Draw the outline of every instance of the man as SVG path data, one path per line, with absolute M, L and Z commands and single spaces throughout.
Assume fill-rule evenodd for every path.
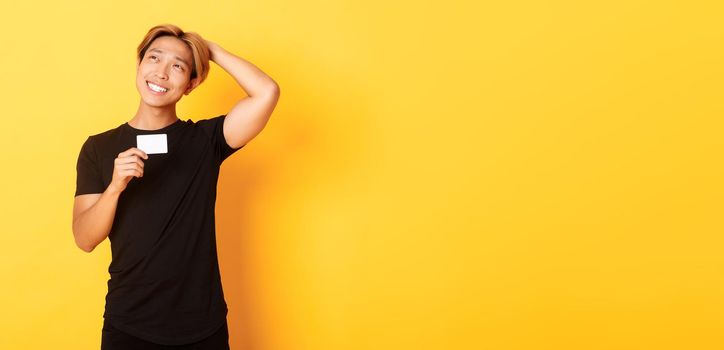
M 110 264 L 101 349 L 153 349 L 171 345 L 186 345 L 195 349 L 228 349 L 227 309 L 220 278 L 217 257 L 214 212 L 217 180 L 221 163 L 259 134 L 266 124 L 279 98 L 279 88 L 275 81 L 249 62 L 192 32 L 185 32 L 175 25 L 167 24 L 150 28 L 137 50 L 136 86 L 141 98 L 137 112 L 133 118 L 113 129 L 88 137 L 79 153 L 72 229 L 77 246 L 89 253 L 108 236 L 111 243 L 112 259 Z M 237 103 L 228 114 L 196 122 L 178 119 L 175 104 L 203 82 L 208 73 L 210 59 L 234 77 L 248 95 Z

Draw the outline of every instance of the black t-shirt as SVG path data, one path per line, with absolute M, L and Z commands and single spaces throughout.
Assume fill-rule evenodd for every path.
M 172 124 L 157 130 L 136 129 L 125 123 L 113 129 L 88 137 L 81 149 L 77 163 L 77 185 L 75 195 L 104 192 L 111 182 L 115 158 L 130 147 L 137 147 L 136 135 L 167 134 L 167 154 L 152 154 L 144 161 L 144 177 L 133 177 L 119 197 L 112 228 L 108 236 L 111 243 L 112 259 L 108 269 L 110 275 L 104 317 L 115 327 L 132 335 L 153 342 L 166 345 L 179 345 L 198 341 L 214 333 L 226 321 L 227 307 L 223 292 L 218 264 L 215 231 L 215 207 L 217 182 L 221 164 L 224 160 L 243 146 L 235 149 L 228 145 L 223 135 L 223 124 L 226 114 L 196 122 L 177 120 Z

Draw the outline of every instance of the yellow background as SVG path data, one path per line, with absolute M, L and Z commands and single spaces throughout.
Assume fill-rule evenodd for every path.
M 630 1 L 294 1 L 136 1 L 108 3 L 4 2 L 0 6 L 2 89 L 2 207 L 0 211 L 0 349 L 99 349 L 110 249 L 107 239 L 89 255 L 75 246 L 70 226 L 78 153 L 86 136 L 114 128 L 133 117 L 140 99 L 135 87 L 135 49 L 150 26 L 168 22 L 198 33 L 257 65 L 279 83 L 282 97 L 264 132 L 222 165 L 217 206 L 219 255 L 229 314 L 232 349 L 456 349 L 724 349 L 724 303 L 722 203 L 724 32 L 722 7 L 713 2 Z M 180 118 L 199 120 L 225 113 L 246 94 L 220 67 L 212 63 L 209 79 L 177 105 Z

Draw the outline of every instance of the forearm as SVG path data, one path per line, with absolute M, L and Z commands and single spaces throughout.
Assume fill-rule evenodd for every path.
M 218 65 L 232 76 L 242 88 L 250 97 L 264 95 L 268 94 L 278 88 L 276 82 L 270 77 L 253 64 L 242 58 L 231 53 L 213 42 L 207 41 L 211 52 L 211 60 Z
M 80 214 L 73 223 L 73 231 L 77 245 L 86 252 L 90 252 L 108 236 L 112 227 L 119 197 L 121 192 L 109 186 L 101 195 L 96 203 Z

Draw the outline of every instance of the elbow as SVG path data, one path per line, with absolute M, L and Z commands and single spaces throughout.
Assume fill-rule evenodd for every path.
M 271 82 L 267 90 L 269 92 L 267 93 L 269 96 L 273 96 L 274 98 L 278 98 L 280 94 L 280 88 L 278 84 L 275 81 L 271 80 Z
M 85 242 L 82 241 L 84 240 L 79 239 L 79 235 L 76 233 L 75 228 L 73 230 L 74 240 L 77 247 L 83 251 L 87 253 L 89 253 L 93 251 L 95 247 L 95 246 L 92 245 Z
M 90 253 L 94 250 L 95 246 L 81 242 L 76 238 L 75 242 L 78 248 L 87 253 Z
M 79 246 L 80 249 L 87 253 L 91 253 L 94 249 L 96 247 L 90 246 L 85 247 Z
M 254 91 L 255 92 L 249 96 L 254 97 L 259 99 L 270 100 L 274 100 L 278 99 L 280 93 L 280 89 L 278 85 L 272 79 L 267 83 L 263 84 L 259 89 Z

